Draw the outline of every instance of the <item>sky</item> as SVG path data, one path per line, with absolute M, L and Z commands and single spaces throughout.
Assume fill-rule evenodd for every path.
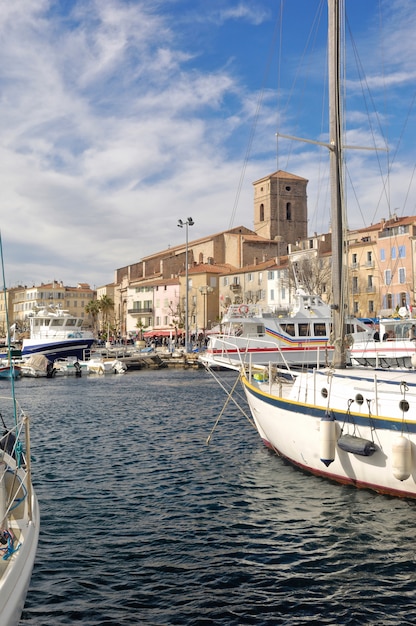
M 308 178 L 309 234 L 329 232 L 328 149 L 277 137 L 278 133 L 322 141 L 327 141 L 326 64 L 326 2 L 321 0 L 35 0 L 0 0 L 0 137 L 1 232 L 7 286 L 38 285 L 57 279 L 70 287 L 84 281 L 94 288 L 113 282 L 114 271 L 148 255 L 184 243 L 185 231 L 176 225 L 191 216 L 195 224 L 189 228 L 189 241 L 241 225 L 253 228 L 253 182 L 280 169 Z M 414 0 L 346 0 L 346 144 L 355 148 L 347 151 L 347 199 L 349 227 L 360 228 L 396 213 L 400 216 L 416 214 L 414 169 L 416 161 L 415 139 L 416 7 Z

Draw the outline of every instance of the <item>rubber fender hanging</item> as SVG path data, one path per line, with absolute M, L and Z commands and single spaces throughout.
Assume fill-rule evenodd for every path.
M 347 434 L 341 436 L 338 440 L 338 447 L 342 450 L 349 453 L 356 454 L 363 456 L 371 456 L 377 450 L 377 446 L 372 441 L 359 437 Z

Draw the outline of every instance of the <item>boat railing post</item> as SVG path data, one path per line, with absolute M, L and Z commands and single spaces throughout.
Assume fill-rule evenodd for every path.
M 28 500 L 27 504 L 28 510 L 28 517 L 31 522 L 32 520 L 32 491 L 31 468 L 31 464 L 30 441 L 30 431 L 29 418 L 25 413 L 24 418 L 25 432 L 26 454 L 26 458 L 27 492 L 27 496 Z

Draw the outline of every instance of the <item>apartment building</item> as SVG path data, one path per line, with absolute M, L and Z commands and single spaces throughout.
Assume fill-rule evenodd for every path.
M 58 309 L 68 310 L 73 315 L 85 319 L 85 327 L 91 327 L 92 321 L 84 309 L 90 301 L 96 299 L 96 292 L 86 283 L 79 283 L 76 287 L 64 286 L 63 282 L 52 281 L 54 282 L 30 287 L 22 286 L 10 290 L 12 305 L 10 309 L 13 323 L 18 323 L 19 327 L 24 329 L 27 325 L 27 317 L 34 311 L 39 308 L 53 306 Z

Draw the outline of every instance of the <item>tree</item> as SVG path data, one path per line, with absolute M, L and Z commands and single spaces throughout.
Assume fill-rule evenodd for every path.
M 91 316 L 93 325 L 93 332 L 96 333 L 97 329 L 97 324 L 98 318 L 100 311 L 100 305 L 98 301 L 96 300 L 91 300 L 85 307 L 85 311 L 87 314 Z
M 327 258 L 319 258 L 315 256 L 307 255 L 296 258 L 298 259 L 293 264 L 293 271 L 295 278 L 295 283 L 299 288 L 303 288 L 307 293 L 314 294 L 321 296 L 325 294 L 329 303 L 331 300 L 331 292 L 327 290 L 331 282 L 331 265 Z
M 98 301 L 99 307 L 103 317 L 103 322 L 106 327 L 109 321 L 110 313 L 114 313 L 114 303 L 112 299 L 107 295 L 103 295 Z

